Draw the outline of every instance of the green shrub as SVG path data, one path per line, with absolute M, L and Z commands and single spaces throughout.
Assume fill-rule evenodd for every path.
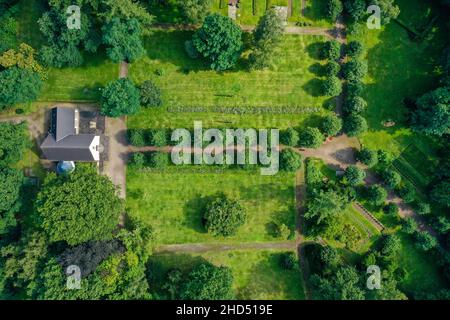
M 327 136 L 334 136 L 338 134 L 342 128 L 342 120 L 335 114 L 331 114 L 324 117 L 320 125 L 320 130 Z
M 422 215 L 426 215 L 431 213 L 431 208 L 430 204 L 424 202 L 418 201 L 415 204 L 415 209 L 418 214 Z
M 349 137 L 352 137 L 360 135 L 368 130 L 368 126 L 367 122 L 363 116 L 357 115 L 352 114 L 344 118 L 344 123 L 343 128 L 345 133 L 346 132 Z
M 389 152 L 380 149 L 380 150 L 377 151 L 378 162 L 383 166 L 389 166 L 393 161 L 393 155 Z
M 328 0 L 327 5 L 327 17 L 333 22 L 335 22 L 340 14 L 343 12 L 343 5 L 341 0 Z
M 401 177 L 399 173 L 393 169 L 385 169 L 381 171 L 381 176 L 384 182 L 389 189 L 394 189 L 402 182 Z
M 364 86 L 362 82 L 360 81 L 355 81 L 351 82 L 347 82 L 345 88 L 345 93 L 347 97 L 361 96 L 364 90 Z
M 302 156 L 298 153 L 294 151 L 291 149 L 283 149 L 280 154 L 280 166 L 281 170 L 290 172 L 294 172 L 301 168 L 302 162 Z
M 421 232 L 417 232 L 415 233 L 416 247 L 424 251 L 428 251 L 432 249 L 437 246 L 437 242 L 436 238 L 429 234 L 428 232 L 423 231 Z
M 310 127 L 308 127 L 301 131 L 299 139 L 299 144 L 301 147 L 310 148 L 319 148 L 322 144 L 325 139 L 324 135 L 321 133 L 319 129 Z
M 283 269 L 288 270 L 293 270 L 295 267 L 297 263 L 297 259 L 295 253 L 291 252 L 287 252 L 280 255 L 280 264 Z
M 162 103 L 161 94 L 161 90 L 150 80 L 145 80 L 141 85 L 139 89 L 140 89 L 140 101 L 142 106 L 149 107 L 157 107 L 161 105 Z
M 241 226 L 245 223 L 247 216 L 245 209 L 237 200 L 227 198 L 224 194 L 221 194 L 209 202 L 206 207 L 203 217 L 207 231 L 215 236 L 230 236 L 235 234 L 240 226 Z
M 282 133 L 280 138 L 280 142 L 284 145 L 293 147 L 297 146 L 299 140 L 299 136 L 298 132 L 294 129 L 293 128 L 289 128 L 283 132 Z
M 357 167 L 358 166 L 350 165 L 345 171 L 345 179 L 351 186 L 355 186 L 360 184 L 364 182 L 366 175 L 365 171 Z
M 399 209 L 397 205 L 393 203 L 388 203 L 390 204 L 385 205 L 383 209 L 384 213 L 393 216 L 397 216 L 399 212 Z
M 386 200 L 387 198 L 387 192 L 382 186 L 378 185 L 372 185 L 374 186 L 370 186 L 367 190 L 367 200 L 372 204 L 378 206 L 382 205 Z
M 349 57 L 353 57 L 353 58 L 361 56 L 364 50 L 362 43 L 358 41 L 352 41 L 348 43 L 347 48 L 347 54 Z
M 163 129 L 152 129 L 150 132 L 150 138 L 151 144 L 152 146 L 163 147 L 168 145 L 167 136 L 166 131 Z
M 290 228 L 285 224 L 283 223 L 279 223 L 281 224 L 276 224 L 276 228 L 275 233 L 276 237 L 280 238 L 285 240 L 290 238 L 291 232 Z
M 366 109 L 367 107 L 367 103 L 362 97 L 358 96 L 347 96 L 347 97 L 343 106 L 343 110 L 346 115 L 354 115 L 363 113 Z
M 342 83 L 339 78 L 335 76 L 331 76 L 326 79 L 323 83 L 323 91 L 324 95 L 329 96 L 337 96 L 341 94 L 342 90 Z
M 148 156 L 150 157 L 149 162 L 150 167 L 157 168 L 164 168 L 168 166 L 169 164 L 169 154 L 162 152 L 153 152 Z
M 407 203 L 413 202 L 415 200 L 416 192 L 415 188 L 411 183 L 407 182 L 405 184 L 398 189 L 398 192 L 403 201 Z
M 325 75 L 328 77 L 337 76 L 340 70 L 340 64 L 334 61 L 330 61 L 325 67 Z
M 368 166 L 368 167 L 372 167 L 378 163 L 378 161 L 377 152 L 369 149 L 367 148 L 362 148 L 356 155 L 356 159 L 362 163 Z
M 139 152 L 135 153 L 134 153 L 131 155 L 130 162 L 132 164 L 138 168 L 142 168 L 145 164 L 145 156 L 143 153 Z
M 350 61 L 345 64 L 344 65 L 342 69 L 344 78 L 349 81 L 351 82 L 360 81 L 365 77 L 368 71 L 368 66 L 366 62 L 361 60 L 355 59 Z
M 145 137 L 145 133 L 144 130 L 140 129 L 129 129 L 128 132 L 129 141 L 131 145 L 138 147 L 143 147 L 147 145 Z
M 333 60 L 335 61 L 339 59 L 340 57 L 341 44 L 338 42 L 334 40 L 330 41 L 328 41 L 324 44 L 322 53 L 322 57 L 325 59 Z

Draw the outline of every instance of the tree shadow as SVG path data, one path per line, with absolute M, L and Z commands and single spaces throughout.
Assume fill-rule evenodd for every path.
M 321 64 L 317 62 L 318 63 L 315 63 L 310 66 L 309 65 L 308 71 L 314 74 L 318 77 L 322 77 L 325 76 L 326 66 Z
M 184 224 L 185 226 L 194 230 L 199 233 L 206 233 L 207 231 L 204 226 L 203 213 L 205 209 L 207 204 L 217 197 L 217 195 L 202 196 L 198 194 L 186 202 L 183 209 L 184 219 Z
M 307 18 L 313 20 L 317 20 L 326 19 L 326 1 L 309 1 L 310 5 L 305 8 L 304 13 L 305 18 Z
M 308 94 L 314 97 L 318 97 L 323 96 L 323 80 L 315 78 L 309 81 L 301 87 L 308 93 Z
M 310 44 L 306 47 L 306 51 L 311 58 L 317 60 L 323 60 L 323 54 L 322 54 L 325 43 L 326 42 L 315 42 Z

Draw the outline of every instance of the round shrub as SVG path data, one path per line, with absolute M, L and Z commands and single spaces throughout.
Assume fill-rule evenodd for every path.
M 382 186 L 378 185 L 372 185 L 374 186 L 370 186 L 367 190 L 367 200 L 372 204 L 378 206 L 382 205 L 386 200 L 387 198 L 387 192 Z
M 336 21 L 336 20 L 343 10 L 343 5 L 341 0 L 328 0 L 326 9 L 327 15 L 327 16 L 332 22 Z
M 168 145 L 166 131 L 163 129 L 155 129 L 150 131 L 151 141 L 151 145 L 153 146 L 162 147 Z
M 283 132 L 280 138 L 281 143 L 287 146 L 291 146 L 292 147 L 297 146 L 299 140 L 299 136 L 298 132 L 294 129 L 292 128 L 288 128 L 287 130 Z
M 364 50 L 362 43 L 358 41 L 352 41 L 348 43 L 347 48 L 347 55 L 350 57 L 357 57 L 361 56 Z
M 319 148 L 322 144 L 324 140 L 325 139 L 323 134 L 321 133 L 319 129 L 310 127 L 308 127 L 301 131 L 299 140 L 299 144 L 301 147 L 312 148 Z
M 320 130 L 327 136 L 334 136 L 338 134 L 342 128 L 342 120 L 335 114 L 331 114 L 324 117 L 320 125 Z
M 140 101 L 142 106 L 149 107 L 157 107 L 161 105 L 162 103 L 161 94 L 161 90 L 150 80 L 145 80 L 141 85 L 139 89 L 140 89 Z
M 377 152 L 369 149 L 367 148 L 362 148 L 356 155 L 356 159 L 362 163 L 368 166 L 368 167 L 372 167 L 377 164 L 378 161 Z
M 416 222 L 413 218 L 409 217 L 403 221 L 403 224 L 402 229 L 405 233 L 409 234 L 413 234 L 418 230 L 418 226 Z
M 297 263 L 297 259 L 296 258 L 295 253 L 291 252 L 287 252 L 280 255 L 280 264 L 283 269 L 288 270 L 293 270 L 295 267 Z
M 323 91 L 324 95 L 329 96 L 338 96 L 342 91 L 342 84 L 339 78 L 335 76 L 329 76 L 323 83 Z
M 137 147 L 142 147 L 146 146 L 146 142 L 145 135 L 144 131 L 140 129 L 131 129 L 127 131 L 129 132 L 128 133 L 130 144 Z
M 157 168 L 164 168 L 168 166 L 169 162 L 169 157 L 167 153 L 161 152 L 152 152 L 150 155 L 150 159 L 149 164 L 150 162 L 150 167 Z
M 351 186 L 355 186 L 360 184 L 364 182 L 366 175 L 365 171 L 361 169 L 356 166 L 351 165 L 345 170 L 345 174 L 344 176 L 346 180 Z
M 126 78 L 122 78 L 109 83 L 101 90 L 101 114 L 110 117 L 119 117 L 125 115 L 132 115 L 137 113 L 140 108 L 140 94 L 138 89 L 134 86 L 133 82 Z
M 391 164 L 393 160 L 393 155 L 389 152 L 380 149 L 380 150 L 377 151 L 378 162 L 382 165 L 385 166 L 387 166 Z
M 349 137 L 352 137 L 357 136 L 367 131 L 368 129 L 367 120 L 366 122 L 365 118 L 359 115 L 351 115 L 344 118 L 344 123 L 343 128 Z
M 145 155 L 142 153 L 138 152 L 132 154 L 130 160 L 131 164 L 132 164 L 138 168 L 142 168 L 145 164 Z
M 323 47 L 322 56 L 325 59 L 334 60 L 338 60 L 340 57 L 341 44 L 338 42 L 334 40 L 325 43 Z
M 415 233 L 416 247 L 424 251 L 428 251 L 432 249 L 437 246 L 437 242 L 436 238 L 431 235 L 427 232 L 423 231 L 424 232 L 417 232 Z
M 431 208 L 430 204 L 423 202 L 416 202 L 415 205 L 415 209 L 418 214 L 422 215 L 426 215 L 431 213 Z
M 383 209 L 384 213 L 390 215 L 394 216 L 398 215 L 399 211 L 399 209 L 397 205 L 393 203 L 390 203 L 386 205 L 385 206 Z
M 207 231 L 215 236 L 230 236 L 235 234 L 239 227 L 245 223 L 247 216 L 245 209 L 242 206 L 237 200 L 229 199 L 225 195 L 221 194 L 210 202 L 207 205 L 203 216 L 205 225 Z
M 414 201 L 416 195 L 416 191 L 414 187 L 411 183 L 405 183 L 404 185 L 399 188 L 398 193 L 405 203 L 409 203 Z
M 395 189 L 401 182 L 401 177 L 399 173 L 392 169 L 385 169 L 381 171 L 381 176 L 384 182 L 389 189 Z
M 348 62 L 344 65 L 342 69 L 344 78 L 349 81 L 353 82 L 354 81 L 359 81 L 363 79 L 366 75 L 368 71 L 368 67 L 366 62 L 365 62 L 361 60 L 355 59 Z
M 340 70 L 340 66 L 338 63 L 334 61 L 330 61 L 325 67 L 325 75 L 328 77 L 337 76 Z
M 367 107 L 367 103 L 362 97 L 358 96 L 348 96 L 345 101 L 344 106 L 343 104 L 343 109 L 346 115 L 351 115 L 360 114 L 365 111 Z
M 351 82 L 347 82 L 345 86 L 345 92 L 347 97 L 359 96 L 363 93 L 364 87 L 363 83 L 360 81 L 355 81 Z
M 302 162 L 302 156 L 298 153 L 294 151 L 291 149 L 283 149 L 280 154 L 280 166 L 281 170 L 290 172 L 294 172 L 301 168 Z

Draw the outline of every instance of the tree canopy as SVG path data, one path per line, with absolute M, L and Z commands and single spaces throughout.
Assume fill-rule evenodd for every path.
M 140 95 L 139 91 L 130 80 L 126 78 L 122 78 L 109 83 L 102 91 L 101 102 L 101 110 L 102 114 L 111 117 L 118 117 L 124 115 L 129 115 L 136 114 L 140 108 Z
M 25 148 L 29 145 L 27 127 L 26 123 L 24 122 L 20 124 L 15 124 L 7 122 L 0 122 L 0 167 L 4 167 L 17 162 L 21 159 Z
M 417 108 L 411 113 L 411 121 L 412 129 L 420 133 L 439 136 L 450 133 L 450 87 L 443 87 L 435 90 L 424 95 L 418 99 L 416 104 Z
M 237 200 L 229 199 L 225 195 L 221 194 L 209 202 L 206 207 L 203 217 L 205 221 L 205 227 L 210 233 L 216 236 L 230 236 L 235 234 L 240 226 L 241 226 L 245 223 L 247 216 L 245 209 L 242 206 Z
M 194 35 L 192 41 L 193 45 L 200 55 L 210 62 L 210 66 L 213 70 L 222 71 L 232 68 L 236 63 L 241 54 L 243 43 L 241 38 L 242 36 L 242 32 L 238 25 L 230 18 L 217 14 L 213 14 L 206 17 L 202 26 Z
M 117 197 L 117 189 L 107 177 L 97 174 L 95 168 L 85 165 L 79 165 L 74 172 L 68 175 L 57 176 L 52 173 L 47 176 L 36 200 L 37 223 L 46 233 L 51 241 L 65 241 L 72 246 L 90 240 L 106 240 L 112 238 L 112 233 L 118 223 L 118 218 L 123 208 L 121 200 Z
M 232 290 L 233 276 L 230 269 L 226 267 L 217 267 L 209 263 L 201 263 L 194 267 L 192 271 L 189 274 L 183 286 L 182 287 L 180 296 L 184 301 L 185 299 L 192 300 L 226 300 L 233 299 L 234 295 Z
M 27 103 L 36 100 L 41 90 L 43 84 L 40 75 L 28 69 L 22 69 L 16 66 L 11 67 L 0 72 L 0 94 L 0 110 L 14 105 L 18 103 Z
M 102 27 L 103 35 L 103 42 L 107 47 L 107 56 L 114 62 L 119 62 L 121 61 L 132 62 L 141 57 L 145 54 L 145 50 L 142 44 L 141 38 L 141 29 L 139 21 L 134 18 L 124 21 L 123 21 L 118 18 L 112 18 L 111 21 Z

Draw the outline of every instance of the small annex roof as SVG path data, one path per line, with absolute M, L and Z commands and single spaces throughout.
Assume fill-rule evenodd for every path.
M 76 134 L 75 125 L 75 110 L 70 108 L 57 107 L 52 109 L 51 116 L 51 125 L 50 132 L 54 137 L 57 142 L 63 139 L 68 136 Z

